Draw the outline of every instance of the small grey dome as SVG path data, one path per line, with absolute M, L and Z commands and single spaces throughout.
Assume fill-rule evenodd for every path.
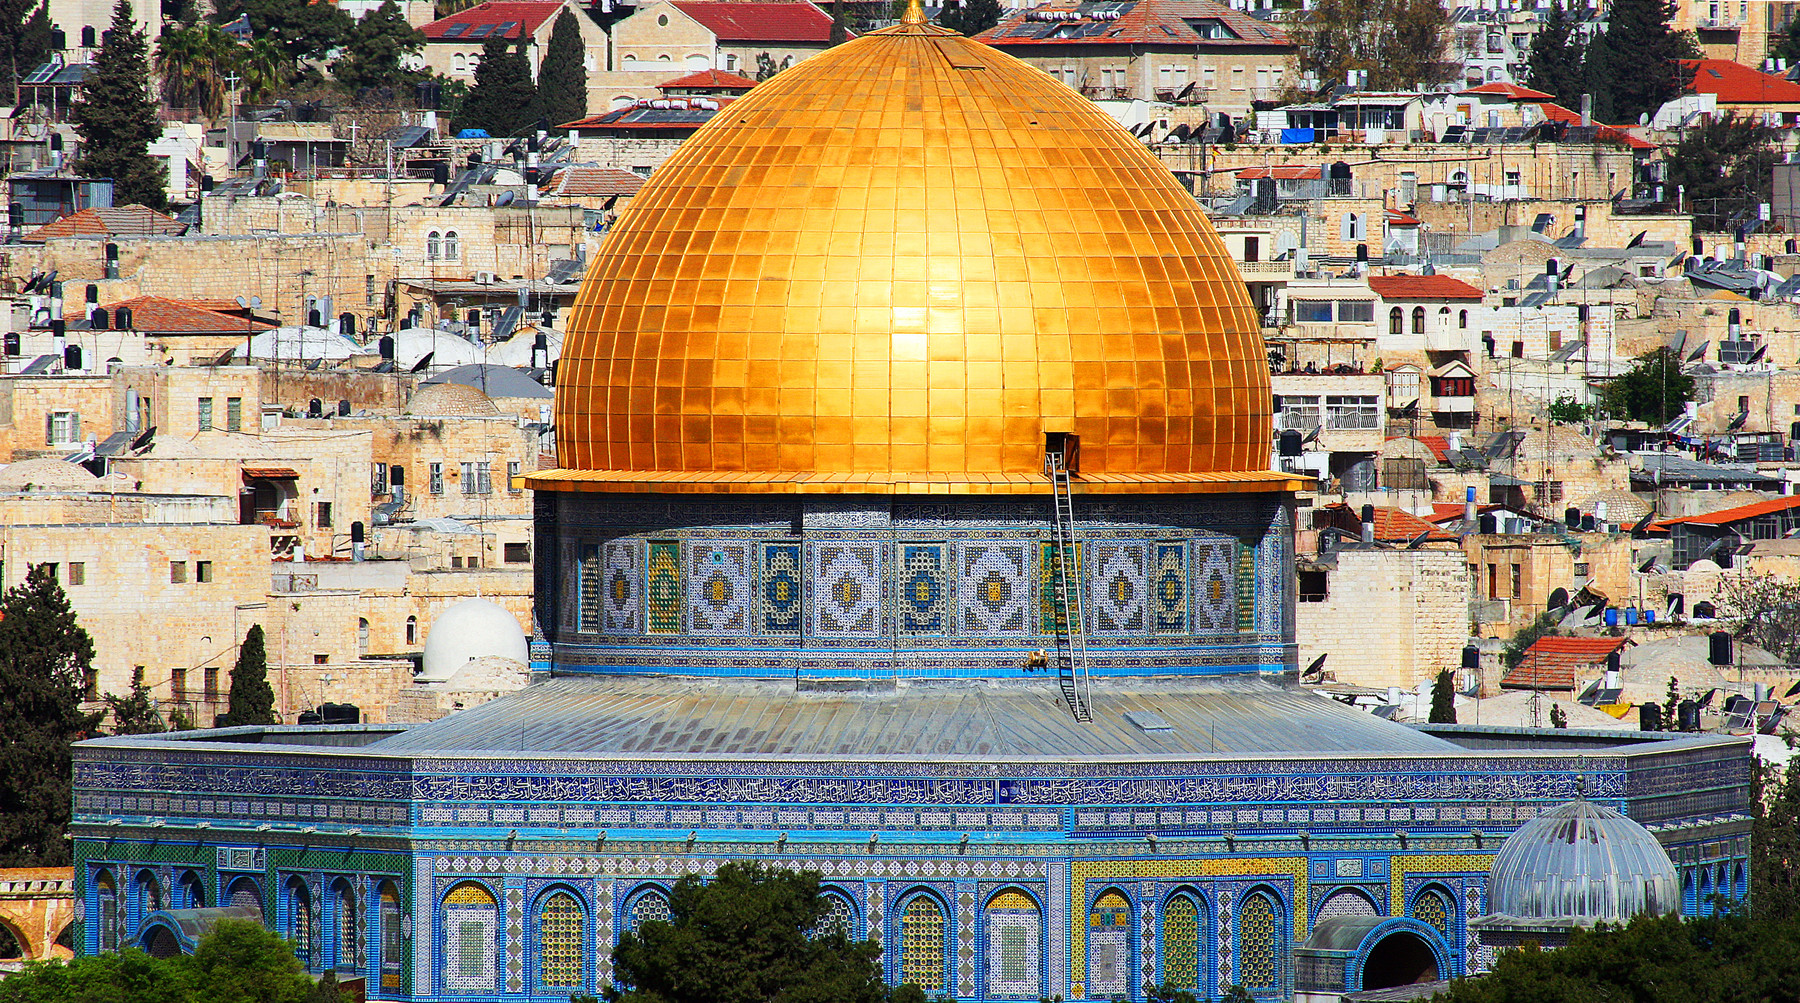
M 414 677 L 417 682 L 442 682 L 450 679 L 470 661 L 491 656 L 506 658 L 522 665 L 529 665 L 528 643 L 516 617 L 498 604 L 482 598 L 470 598 L 440 613 L 427 634 L 422 657 L 422 671 Z
M 1586 926 L 1601 922 L 1623 923 L 1638 915 L 1677 912 L 1681 903 L 1679 879 L 1674 865 L 1655 837 L 1642 826 L 1613 809 L 1579 799 L 1539 815 L 1509 836 L 1497 852 L 1489 877 L 1488 913 L 1521 919 L 1561 921 Z

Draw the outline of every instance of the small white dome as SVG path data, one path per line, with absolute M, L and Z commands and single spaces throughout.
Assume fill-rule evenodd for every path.
M 420 682 L 440 682 L 450 679 L 471 660 L 492 656 L 497 656 L 529 665 L 529 651 L 526 639 L 516 617 L 500 605 L 482 598 L 470 598 L 445 610 L 434 620 L 427 635 L 423 653 L 423 669 L 414 679 Z

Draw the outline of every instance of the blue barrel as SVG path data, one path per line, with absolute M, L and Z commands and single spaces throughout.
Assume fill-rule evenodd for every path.
M 1639 610 L 1635 607 L 1630 607 L 1625 609 L 1625 621 L 1628 626 L 1636 626 L 1639 621 Z
M 1656 622 L 1656 614 L 1654 610 L 1646 608 L 1644 611 L 1644 617 L 1646 625 L 1654 625 Z
M 1619 609 L 1609 607 L 1604 610 L 1604 622 L 1607 627 L 1614 627 L 1618 626 L 1619 620 Z

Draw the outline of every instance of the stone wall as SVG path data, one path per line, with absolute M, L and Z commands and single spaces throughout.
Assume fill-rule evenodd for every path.
M 1341 550 L 1336 553 L 1336 569 L 1327 573 L 1328 591 L 1325 601 L 1296 603 L 1296 625 L 1301 665 L 1327 654 L 1325 668 L 1339 683 L 1376 688 L 1395 686 L 1410 689 L 1432 680 L 1441 669 L 1456 670 L 1469 635 L 1469 573 L 1462 552 L 1452 549 Z

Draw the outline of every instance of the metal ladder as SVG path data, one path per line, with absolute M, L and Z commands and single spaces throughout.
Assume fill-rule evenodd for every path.
M 1054 632 L 1057 642 L 1056 665 L 1059 687 L 1075 719 L 1081 722 L 1091 721 L 1084 614 L 1078 588 L 1071 588 L 1071 576 L 1077 585 L 1081 582 L 1080 555 L 1075 539 L 1070 480 L 1063 452 L 1048 452 L 1046 456 L 1046 469 L 1052 484 L 1055 577 L 1053 582 L 1055 613 L 1064 629 Z

